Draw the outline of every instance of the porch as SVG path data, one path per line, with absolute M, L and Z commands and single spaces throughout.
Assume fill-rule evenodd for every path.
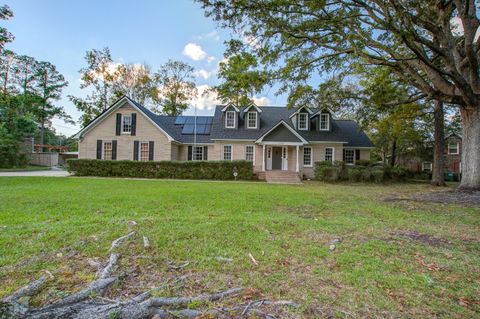
M 258 174 L 259 179 L 265 180 L 272 183 L 301 183 L 300 166 L 300 144 L 282 144 L 277 143 L 273 144 L 262 144 L 262 155 L 261 170 Z

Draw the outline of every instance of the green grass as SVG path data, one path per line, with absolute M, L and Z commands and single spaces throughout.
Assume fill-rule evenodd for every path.
M 191 294 L 241 286 L 259 298 L 295 300 L 303 306 L 294 316 L 299 318 L 338 317 L 428 317 L 467 318 L 480 317 L 480 209 L 406 201 L 385 201 L 384 198 L 407 196 L 435 189 L 423 184 L 363 185 L 309 183 L 305 185 L 271 185 L 262 183 L 211 182 L 80 178 L 0 177 L 0 298 L 48 270 L 54 277 L 34 302 L 41 303 L 46 299 L 61 298 L 66 293 L 77 290 L 94 278 L 95 270 L 87 261 L 92 260 L 105 261 L 112 240 L 128 232 L 128 221 L 136 221 L 139 235 L 122 248 L 121 270 L 125 276 L 119 288 L 130 296 L 152 287 L 170 283 L 158 291 L 159 295 Z M 405 231 L 416 231 L 444 241 L 437 245 L 406 239 L 397 234 Z M 169 262 L 179 263 L 190 260 L 189 266 L 177 272 L 168 268 Z M 339 237 L 343 239 L 334 252 L 329 251 L 329 241 Z M 182 285 L 172 283 L 174 278 L 189 273 L 189 279 Z M 144 249 L 141 238 L 144 234 L 150 239 L 151 249 Z M 232 258 L 233 262 L 227 263 L 217 260 L 218 256 Z M 248 258 L 250 252 L 259 263 L 256 267 Z
M 40 166 L 36 166 L 32 165 L 30 166 L 22 167 L 4 168 L 0 168 L 0 172 L 11 172 L 30 171 L 36 171 L 51 170 L 51 167 Z

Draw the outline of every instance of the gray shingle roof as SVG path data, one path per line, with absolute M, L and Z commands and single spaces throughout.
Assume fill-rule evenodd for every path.
M 196 143 L 212 143 L 216 140 L 256 140 L 266 133 L 282 120 L 288 125 L 293 128 L 290 116 L 297 110 L 284 107 L 268 106 L 261 106 L 262 112 L 260 116 L 260 129 L 246 129 L 244 124 L 242 107 L 239 118 L 238 129 L 225 129 L 223 124 L 222 114 L 221 110 L 225 105 L 216 106 L 210 135 L 196 135 Z M 320 141 L 323 142 L 344 142 L 347 147 L 373 147 L 373 144 L 364 132 L 362 132 L 355 121 L 347 120 L 338 120 L 334 119 L 332 122 L 332 127 L 331 131 L 318 131 L 314 130 L 306 131 L 297 131 L 303 138 L 310 142 Z M 163 116 L 155 114 L 140 104 L 129 99 L 153 121 L 166 132 L 175 140 L 181 143 L 190 144 L 194 142 L 194 136 L 191 134 L 182 134 L 182 125 L 174 125 L 176 116 Z M 311 109 L 315 112 L 319 110 Z

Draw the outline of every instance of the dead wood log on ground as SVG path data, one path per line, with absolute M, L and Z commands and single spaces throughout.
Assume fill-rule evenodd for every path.
M 211 294 L 204 294 L 192 297 L 153 297 L 151 291 L 143 293 L 132 299 L 109 299 L 104 297 L 109 288 L 120 280 L 113 274 L 120 257 L 118 253 L 112 253 L 104 267 L 99 269 L 95 279 L 85 288 L 58 301 L 36 308 L 30 306 L 28 298 L 36 295 L 47 279 L 43 276 L 18 290 L 14 293 L 0 301 L 0 319 L 7 318 L 48 319 L 52 318 L 73 319 L 94 319 L 98 318 L 135 319 L 166 318 L 195 318 L 203 315 L 207 315 L 219 318 L 243 318 L 253 316 L 264 318 L 276 318 L 260 308 L 266 306 L 291 306 L 296 307 L 297 305 L 289 301 L 272 301 L 262 300 L 227 308 L 208 308 L 209 303 L 237 296 L 242 292 L 243 288 L 235 288 Z M 132 232 L 113 241 L 110 250 L 117 247 L 136 233 Z M 192 304 L 202 309 L 190 309 Z

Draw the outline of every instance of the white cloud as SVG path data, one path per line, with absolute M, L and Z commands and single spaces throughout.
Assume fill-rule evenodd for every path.
M 210 63 L 216 59 L 214 56 L 210 56 L 207 58 L 207 62 Z
M 261 106 L 270 105 L 271 103 L 270 99 L 264 96 L 262 97 L 255 97 L 254 95 L 253 100 L 253 101 L 256 105 Z
M 209 78 L 216 73 L 216 70 L 208 71 L 204 69 L 201 69 L 194 72 L 194 76 L 205 79 L 205 80 Z
M 200 40 L 207 39 L 211 39 L 215 41 L 219 41 L 220 39 L 220 37 L 217 31 L 215 30 L 212 31 L 195 37 Z
M 207 91 L 211 88 L 209 85 L 199 85 L 198 87 L 197 85 L 198 94 L 196 98 L 194 100 L 190 101 L 193 109 L 193 105 L 195 105 L 198 110 L 212 110 L 214 109 L 216 105 L 221 103 L 218 97 L 216 92 Z
M 202 47 L 194 43 L 188 43 L 184 48 L 182 53 L 195 61 L 199 61 L 205 59 L 207 56 L 206 52 L 202 49 Z

